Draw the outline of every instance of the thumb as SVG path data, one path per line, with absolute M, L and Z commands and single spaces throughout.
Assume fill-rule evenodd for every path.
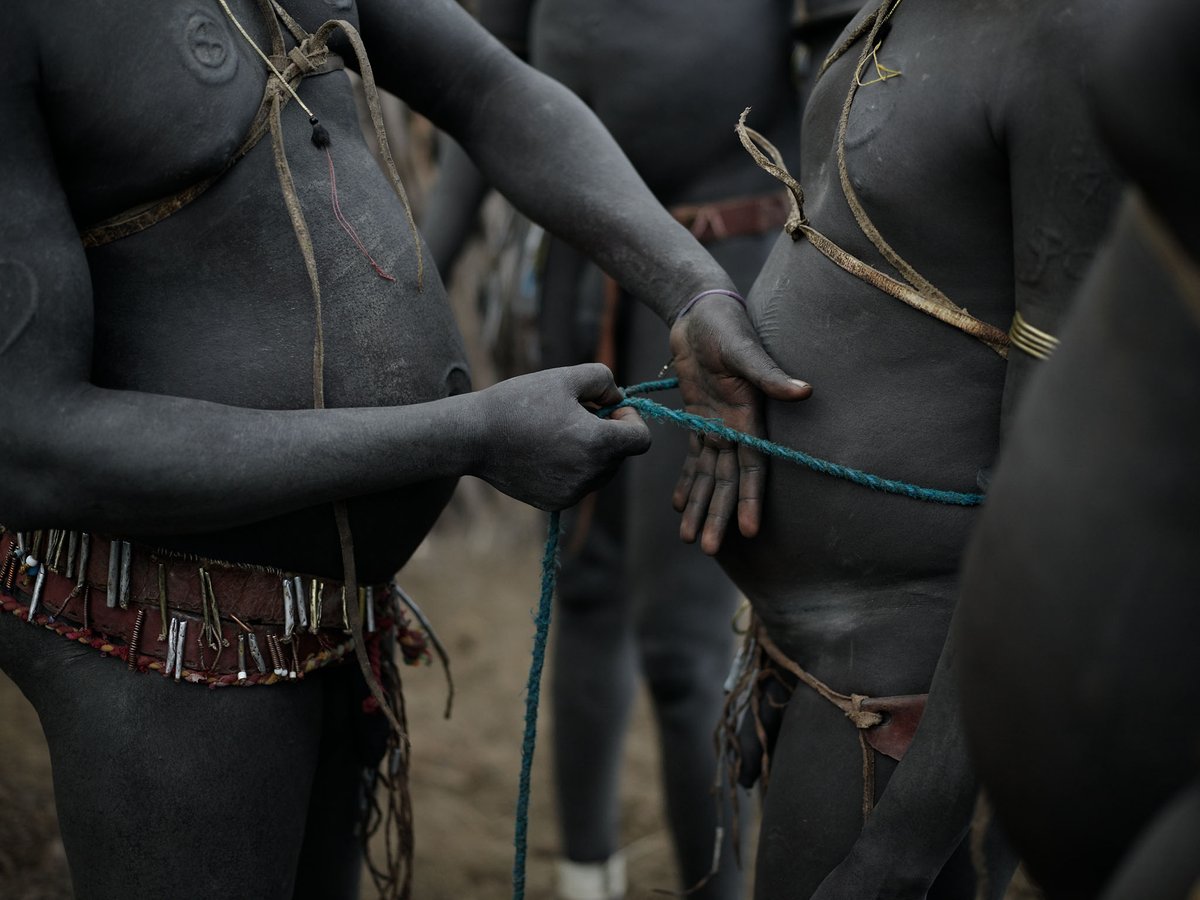
M 606 420 L 601 420 L 607 431 L 607 436 L 624 456 L 644 454 L 651 447 L 651 436 L 650 429 L 640 415 L 633 408 L 626 407 L 615 410 Z
M 812 386 L 805 381 L 788 376 L 757 341 L 750 339 L 739 342 L 727 350 L 725 363 L 734 372 L 755 386 L 771 399 L 786 401 L 796 401 L 808 398 L 812 393 Z
M 607 366 L 599 363 L 589 363 L 572 367 L 568 370 L 568 383 L 580 401 L 591 402 L 601 406 L 610 406 L 621 402 L 625 398 L 616 384 L 613 374 Z

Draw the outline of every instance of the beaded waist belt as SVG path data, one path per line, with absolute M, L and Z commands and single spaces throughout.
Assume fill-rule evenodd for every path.
M 174 679 L 213 685 L 273 683 L 293 679 L 340 659 L 353 648 L 345 593 L 340 583 L 259 567 L 191 558 L 82 532 L 53 531 L 24 535 L 5 530 L 0 535 L 0 609 L 126 661 L 130 669 L 158 671 Z M 360 604 L 367 637 L 397 624 L 402 651 L 424 653 L 424 635 L 408 630 L 400 615 L 393 616 L 388 584 L 360 588 L 354 601 Z

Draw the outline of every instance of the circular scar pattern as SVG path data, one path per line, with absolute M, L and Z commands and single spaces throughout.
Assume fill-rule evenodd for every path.
M 225 83 L 237 73 L 238 59 L 233 38 L 225 23 L 206 12 L 196 10 L 188 14 L 184 25 L 183 59 L 189 70 L 201 81 L 212 84 Z

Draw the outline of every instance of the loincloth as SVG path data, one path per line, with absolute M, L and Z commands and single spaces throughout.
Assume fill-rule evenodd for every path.
M 18 555 L 16 534 L 7 530 L 0 534 L 0 609 L 125 662 L 131 670 L 160 672 L 181 681 L 217 686 L 270 684 L 297 679 L 354 653 L 344 590 L 341 583 L 263 567 L 191 558 L 95 535 L 55 531 L 24 539 L 29 546 Z M 428 657 L 426 635 L 410 625 L 386 583 L 359 589 L 357 599 L 367 624 L 365 637 L 376 659 L 382 639 L 396 639 L 407 663 Z
M 762 718 L 763 703 L 775 703 L 767 695 L 767 683 L 783 684 L 789 691 L 793 688 L 785 673 L 811 689 L 841 711 L 857 730 L 863 761 L 863 785 L 862 812 L 865 821 L 874 806 L 874 786 L 875 752 L 900 762 L 911 744 L 925 707 L 928 694 L 874 697 L 858 694 L 843 694 L 835 691 L 785 655 L 768 635 L 765 626 L 756 618 L 752 618 L 736 666 L 734 680 L 728 695 L 718 731 L 718 743 L 723 747 L 730 766 L 730 785 L 737 785 L 741 779 L 744 758 L 739 733 L 750 726 L 761 751 L 759 774 L 764 791 L 768 784 L 773 736 L 768 734 Z

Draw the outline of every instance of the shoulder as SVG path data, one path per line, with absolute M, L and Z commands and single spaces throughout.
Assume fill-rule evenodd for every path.
M 1079 140 L 1095 141 L 1095 132 L 1091 104 L 1094 87 L 1103 70 L 1101 56 L 1105 35 L 1120 12 L 1143 0 L 1002 0 L 991 7 L 991 24 L 999 45 L 986 82 L 994 132 L 1009 144 L 1033 136 L 1035 144 L 1051 133 L 1073 132 Z
M 1001 49 L 996 59 L 999 69 L 995 74 L 998 86 L 1022 93 L 1037 84 L 1044 90 L 1078 91 L 1087 87 L 1095 80 L 1100 65 L 1099 54 L 1105 34 L 1114 18 L 1124 9 L 1141 0 L 1002 0 L 992 6 L 989 25 L 995 30 Z

